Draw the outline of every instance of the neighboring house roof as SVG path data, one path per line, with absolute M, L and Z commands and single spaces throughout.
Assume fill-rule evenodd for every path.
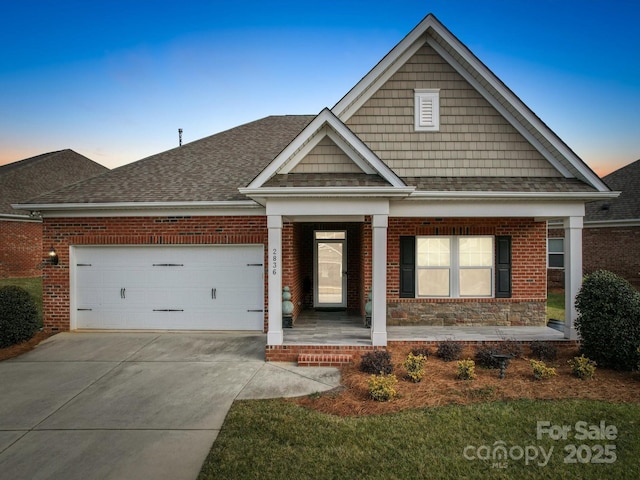
M 0 166 L 0 215 L 8 217 L 13 216 L 27 216 L 30 212 L 13 209 L 11 205 L 26 202 L 30 199 L 79 181 L 107 172 L 107 168 L 72 150 L 67 149 L 59 151 L 47 153 Z
M 604 201 L 593 202 L 586 205 L 586 211 L 585 222 L 593 223 L 594 222 L 606 224 L 606 222 L 618 223 L 622 221 L 627 221 L 640 224 L 640 159 L 611 173 L 602 179 L 612 190 L 622 192 L 618 198 Z

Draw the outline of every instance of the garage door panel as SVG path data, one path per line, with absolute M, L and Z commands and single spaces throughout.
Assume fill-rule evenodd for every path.
M 208 330 L 262 330 L 264 301 L 263 287 L 263 246 L 250 246 L 166 247 L 76 247 L 74 251 L 75 299 L 76 328 L 127 329 Z

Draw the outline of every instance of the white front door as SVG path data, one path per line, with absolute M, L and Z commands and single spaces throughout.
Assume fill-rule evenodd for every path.
M 316 286 L 314 303 L 316 308 L 346 308 L 347 277 L 346 264 L 346 231 L 315 231 L 314 236 L 315 282 Z
M 80 246 L 73 248 L 72 329 L 151 329 L 174 330 L 263 330 L 264 308 L 263 245 L 227 245 L 217 246 Z

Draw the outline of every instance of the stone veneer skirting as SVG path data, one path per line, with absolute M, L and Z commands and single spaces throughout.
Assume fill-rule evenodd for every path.
M 413 299 L 409 301 L 387 301 L 387 325 L 404 326 L 546 326 L 546 302 L 537 300 L 525 301 L 458 301 L 425 301 L 417 302 Z

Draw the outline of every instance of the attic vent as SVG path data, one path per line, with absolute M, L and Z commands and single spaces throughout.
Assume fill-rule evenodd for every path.
M 415 89 L 415 131 L 439 131 L 439 89 Z

